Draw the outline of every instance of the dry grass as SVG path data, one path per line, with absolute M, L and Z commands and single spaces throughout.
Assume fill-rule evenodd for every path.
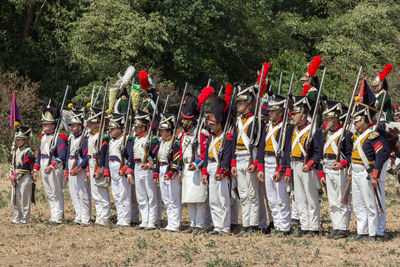
M 5 176 L 7 165 L 0 165 L 2 177 L 0 181 L 0 265 L 7 265 L 109 265 L 138 265 L 142 266 L 161 265 L 243 266 L 248 265 L 301 265 L 331 265 L 340 266 L 347 265 L 354 266 L 358 265 L 391 266 L 400 265 L 399 231 L 400 227 L 398 220 L 400 203 L 394 189 L 393 177 L 389 177 L 386 185 L 388 189 L 387 198 L 388 213 L 387 220 L 387 241 L 374 243 L 354 241 L 352 237 L 338 241 L 320 237 L 309 238 L 281 237 L 276 236 L 269 238 L 259 234 L 244 238 L 232 236 L 216 237 L 203 233 L 196 236 L 179 233 L 165 233 L 158 230 L 151 232 L 136 231 L 132 228 L 113 229 L 91 226 L 85 228 L 69 225 L 73 218 L 73 210 L 68 191 L 65 191 L 66 201 L 66 223 L 58 226 L 49 226 L 42 223 L 49 218 L 49 210 L 47 201 L 40 180 L 38 184 L 37 205 L 32 206 L 32 219 L 29 225 L 11 225 L 11 213 L 9 205 L 10 185 Z M 330 223 L 325 199 L 323 203 L 322 215 L 323 229 L 327 230 Z M 188 226 L 188 216 L 185 208 L 184 213 L 184 226 Z M 351 227 L 353 234 L 356 228 L 353 215 Z M 115 217 L 115 208 L 112 213 Z

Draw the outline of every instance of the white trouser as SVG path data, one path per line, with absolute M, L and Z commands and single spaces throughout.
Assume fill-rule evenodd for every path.
M 275 229 L 282 231 L 290 231 L 290 222 L 291 218 L 290 209 L 290 203 L 289 196 L 287 192 L 287 188 L 288 186 L 283 177 L 279 182 L 274 182 L 273 176 L 276 171 L 276 157 L 266 157 L 265 160 L 264 170 L 265 176 L 265 186 L 269 207 L 270 207 Z
M 160 166 L 160 172 L 159 181 L 162 199 L 166 208 L 166 211 L 168 223 L 165 229 L 174 231 L 179 230 L 181 221 L 181 210 L 182 212 L 181 203 L 181 185 L 176 177 L 174 180 L 169 179 L 164 181 L 164 176 L 165 176 L 168 165 Z
M 294 191 L 292 194 L 292 201 L 291 201 L 292 203 L 291 218 L 295 220 L 300 220 L 299 210 L 298 210 L 294 196 Z
M 230 197 L 231 195 L 230 202 L 230 206 L 231 220 L 231 224 L 233 225 L 237 225 L 239 224 L 238 220 L 239 214 L 239 198 L 237 192 L 237 182 L 236 178 L 232 177 L 231 178 L 229 182 L 230 182 Z
M 89 162 L 90 179 L 91 193 L 92 197 L 94 201 L 96 212 L 96 219 L 95 223 L 101 224 L 105 224 L 109 223 L 110 211 L 110 200 L 109 189 L 104 187 L 96 186 L 94 176 L 95 159 L 91 158 L 90 157 Z
M 17 182 L 16 187 L 12 186 L 11 201 L 11 206 L 13 214 L 13 222 L 18 223 L 28 223 L 30 218 L 30 209 L 32 193 L 32 185 L 31 174 L 24 174 Z M 15 203 L 13 202 L 15 197 Z
M 332 168 L 336 160 L 323 160 L 323 165 L 327 190 L 327 194 L 329 203 L 329 210 L 331 218 L 332 224 L 332 228 L 335 230 L 349 230 L 349 221 L 350 211 L 347 204 L 343 204 L 341 201 L 347 182 L 347 176 L 346 178 L 347 169 L 337 171 L 332 169 Z
M 69 189 L 72 202 L 74 207 L 75 213 L 75 218 L 74 222 L 79 223 L 86 224 L 90 224 L 91 212 L 91 207 L 90 186 L 86 179 L 86 171 L 81 171 L 75 176 L 69 175 Z M 68 162 L 69 169 L 71 172 L 74 160 L 70 159 Z
M 294 191 L 296 206 L 299 211 L 300 218 L 301 230 L 306 231 L 319 231 L 320 215 L 320 208 L 318 196 L 318 191 L 316 183 L 315 172 L 314 170 L 306 173 L 302 171 L 303 165 L 303 161 L 292 161 L 293 171 Z
M 355 213 L 357 224 L 357 234 L 367 234 L 370 236 L 376 236 L 378 228 L 378 206 L 375 197 L 373 187 L 369 179 L 367 181 L 368 173 L 364 165 L 360 164 L 352 164 L 352 192 L 354 213 Z
M 117 213 L 117 225 L 129 226 L 131 221 L 131 186 L 127 183 L 127 178 L 118 174 L 120 167 L 120 162 L 116 161 L 110 161 L 109 163 L 111 182 L 112 193 L 114 197 Z
M 136 163 L 134 172 L 135 178 L 135 183 L 136 195 L 138 204 L 142 219 L 140 226 L 154 228 L 156 225 L 158 214 L 157 196 L 156 187 L 153 180 L 152 176 L 152 172 L 149 170 L 141 170 L 141 163 Z
M 64 175 L 63 170 L 63 164 L 59 163 L 49 174 L 45 174 L 44 171 L 47 166 L 49 159 L 47 158 L 42 158 L 40 163 L 41 167 L 40 171 L 41 171 L 43 185 L 49 200 L 50 210 L 51 216 L 49 221 L 57 222 L 61 222 L 64 216 L 64 198 L 62 190 L 65 185 Z
M 388 159 L 384 164 L 382 167 L 382 171 L 381 171 L 378 183 L 379 183 L 379 189 L 376 190 L 379 194 L 381 204 L 384 212 L 382 213 L 379 209 L 378 212 L 378 228 L 377 233 L 382 236 L 385 234 L 386 228 L 386 207 L 385 203 L 386 199 L 385 194 L 385 190 L 386 170 L 387 170 L 389 165 L 390 165 L 390 159 Z M 395 177 L 395 180 L 397 180 L 397 177 Z
M 264 182 L 259 182 L 258 192 L 259 194 L 259 220 L 258 227 L 261 229 L 263 229 L 267 227 L 267 209 L 265 203 L 266 195 L 265 186 Z
M 205 227 L 206 211 L 206 203 L 204 202 L 200 202 L 202 203 L 186 203 L 188 210 L 191 223 L 190 224 L 191 227 L 197 227 L 202 228 L 200 227 Z
M 247 172 L 249 160 L 249 156 L 248 153 L 243 153 L 242 151 L 237 154 L 237 179 L 239 195 L 241 201 L 242 213 L 242 223 L 243 227 L 251 227 L 249 226 L 257 227 L 259 222 L 259 195 L 258 193 L 259 181 L 256 173 L 251 173 Z
M 229 233 L 230 229 L 230 193 L 229 186 L 227 177 L 221 180 L 222 181 L 217 181 L 215 178 L 217 163 L 208 163 L 207 171 L 209 175 L 209 203 L 213 225 L 215 231 Z
M 131 183 L 131 222 L 134 223 L 139 223 L 139 209 L 137 200 L 136 195 L 136 188 L 135 183 L 134 181 L 132 185 Z

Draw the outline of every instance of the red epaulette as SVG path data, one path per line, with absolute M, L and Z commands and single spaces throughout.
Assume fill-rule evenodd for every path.
M 63 141 L 68 142 L 68 137 L 64 134 L 59 134 L 59 136 Z
M 39 137 L 39 139 L 40 141 L 43 136 L 44 135 L 46 134 L 44 133 L 42 133 Z

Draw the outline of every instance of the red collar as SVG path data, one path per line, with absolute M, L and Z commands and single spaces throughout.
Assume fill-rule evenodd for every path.
M 243 113 L 242 118 L 245 117 L 243 118 L 247 119 L 253 116 L 255 114 L 251 112 L 250 113 L 244 114 Z
M 312 122 L 307 121 L 306 124 L 305 124 L 302 126 L 297 127 L 299 131 L 300 130 L 301 130 L 311 123 Z
M 272 124 L 275 125 L 276 125 L 283 121 L 282 117 L 281 119 L 280 119 L 275 123 Z
M 370 128 L 376 124 L 376 122 L 374 122 L 370 124 L 369 123 L 368 127 L 361 132 L 359 133 L 361 134 L 366 130 Z
M 146 135 L 147 133 L 148 132 L 144 132 L 136 137 L 140 138 Z
M 223 130 L 222 130 L 215 135 L 213 136 L 217 137 L 223 133 Z

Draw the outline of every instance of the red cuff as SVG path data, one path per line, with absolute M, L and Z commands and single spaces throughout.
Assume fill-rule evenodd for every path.
M 130 175 L 132 175 L 133 177 L 134 171 L 132 169 L 128 168 L 127 169 L 124 173 Z M 124 167 L 126 166 L 125 164 Z
M 218 175 L 222 175 L 223 171 L 223 168 L 220 168 L 218 172 Z
M 72 171 L 73 172 L 78 172 L 78 168 L 76 167 L 74 167 Z
M 36 164 L 35 163 L 33 169 L 37 171 L 41 170 L 40 169 L 40 165 Z
M 153 162 L 151 161 L 147 163 L 149 164 L 147 165 L 152 166 L 153 164 Z
M 202 175 L 208 175 L 207 170 L 207 168 L 202 168 Z
M 258 163 L 258 160 L 256 160 L 253 162 L 253 166 L 257 167 Z
M 104 172 L 104 176 L 108 176 L 109 178 L 110 174 L 110 170 L 109 169 L 105 169 Z
M 258 164 L 257 167 L 257 171 L 264 171 L 264 165 L 262 164 Z
M 64 171 L 64 176 L 68 176 L 69 175 L 69 171 L 67 170 Z
M 232 159 L 231 162 L 231 167 L 236 167 L 237 165 L 236 159 Z
M 86 168 L 86 172 L 88 172 L 89 174 L 90 170 L 89 166 L 88 165 Z
M 159 178 L 159 173 L 153 173 L 153 179 L 155 179 Z
M 171 179 L 173 177 L 173 173 L 170 171 L 169 171 L 165 174 Z
M 101 168 L 99 167 L 94 171 L 97 173 L 101 173 Z
M 283 171 L 283 166 L 281 165 L 277 168 L 276 172 L 281 173 L 282 175 Z
M 125 164 L 121 169 L 122 172 L 125 173 L 126 173 L 126 172 L 128 168 L 127 164 L 126 166 Z
M 342 167 L 345 167 L 347 165 L 347 161 L 346 160 L 342 160 L 340 163 Z
M 324 178 L 324 172 L 323 171 L 319 171 L 318 175 L 319 179 Z
M 379 179 L 379 170 L 375 169 L 373 169 L 372 174 L 372 178 L 375 179 Z
M 311 168 L 313 168 L 314 162 L 313 160 L 310 160 L 306 165 Z
M 289 168 L 287 168 L 286 171 L 285 176 L 292 176 L 292 170 Z
M 50 165 L 54 168 L 57 164 L 56 160 L 55 162 L 54 160 Z

